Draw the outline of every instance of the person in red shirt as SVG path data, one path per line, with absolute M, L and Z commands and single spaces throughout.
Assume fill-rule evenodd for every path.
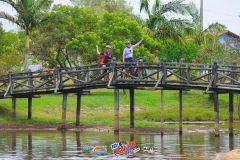
M 102 55 L 101 62 L 100 60 L 100 65 L 104 68 L 109 66 L 109 62 L 111 61 L 112 57 L 111 50 L 111 46 L 109 45 L 106 46 L 106 51 L 104 52 L 99 52 L 98 46 L 96 46 L 97 54 Z M 103 74 L 108 70 L 104 69 L 102 71 L 101 69 L 101 74 Z M 105 75 L 104 78 L 104 80 L 107 80 L 107 75 Z

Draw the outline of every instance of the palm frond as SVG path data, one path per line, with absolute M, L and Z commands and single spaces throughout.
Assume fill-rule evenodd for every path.
M 20 25 L 19 24 L 18 19 L 13 16 L 12 16 L 5 12 L 0 12 L 0 18 L 2 18 L 7 20 L 14 24 Z
M 208 26 L 208 28 L 204 30 L 204 32 L 215 31 L 219 31 L 226 30 L 227 27 L 223 24 L 221 24 L 217 22 L 215 23 L 213 23 Z
M 140 12 L 144 11 L 148 12 L 149 10 L 149 1 L 147 0 L 140 0 Z
M 164 4 L 162 5 L 161 10 L 161 14 L 168 13 L 174 13 L 184 15 L 188 14 L 188 8 L 187 10 L 188 5 L 187 4 L 183 4 L 183 2 L 186 0 L 177 0 L 173 1 L 168 2 L 170 3 Z

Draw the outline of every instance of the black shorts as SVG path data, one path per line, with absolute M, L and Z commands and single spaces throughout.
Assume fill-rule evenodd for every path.
M 136 64 L 135 60 L 131 57 L 132 58 L 125 58 L 125 62 L 129 63 L 127 64 L 125 64 L 125 66 L 129 66 L 136 65 Z M 131 62 L 131 63 L 130 64 L 130 62 Z

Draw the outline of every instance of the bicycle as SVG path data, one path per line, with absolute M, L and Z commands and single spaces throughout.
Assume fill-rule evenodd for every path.
M 107 64 L 103 64 L 106 66 L 104 67 L 103 68 L 101 64 L 97 64 L 92 66 L 93 70 L 90 71 L 90 79 L 92 80 L 96 80 L 101 81 L 101 80 L 103 77 L 105 82 L 106 81 L 109 79 L 109 73 L 108 75 L 109 70 L 108 72 L 109 69 L 105 69 L 111 67 L 111 59 L 110 61 L 109 59 Z
M 136 63 L 132 63 L 130 67 L 128 68 L 130 68 L 130 72 L 133 77 L 130 78 L 137 78 L 138 76 L 138 78 L 147 76 L 147 73 L 146 68 L 142 67 L 144 66 L 143 59 L 144 58 L 138 58 L 137 60 L 136 58 Z

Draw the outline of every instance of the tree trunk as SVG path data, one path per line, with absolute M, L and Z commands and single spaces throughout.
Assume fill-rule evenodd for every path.
M 26 34 L 26 36 L 25 45 L 26 49 L 24 57 L 24 68 L 23 66 L 24 71 L 28 71 L 28 66 L 29 52 L 29 34 Z
M 77 65 L 80 66 L 81 64 L 81 55 L 78 54 L 77 57 Z

